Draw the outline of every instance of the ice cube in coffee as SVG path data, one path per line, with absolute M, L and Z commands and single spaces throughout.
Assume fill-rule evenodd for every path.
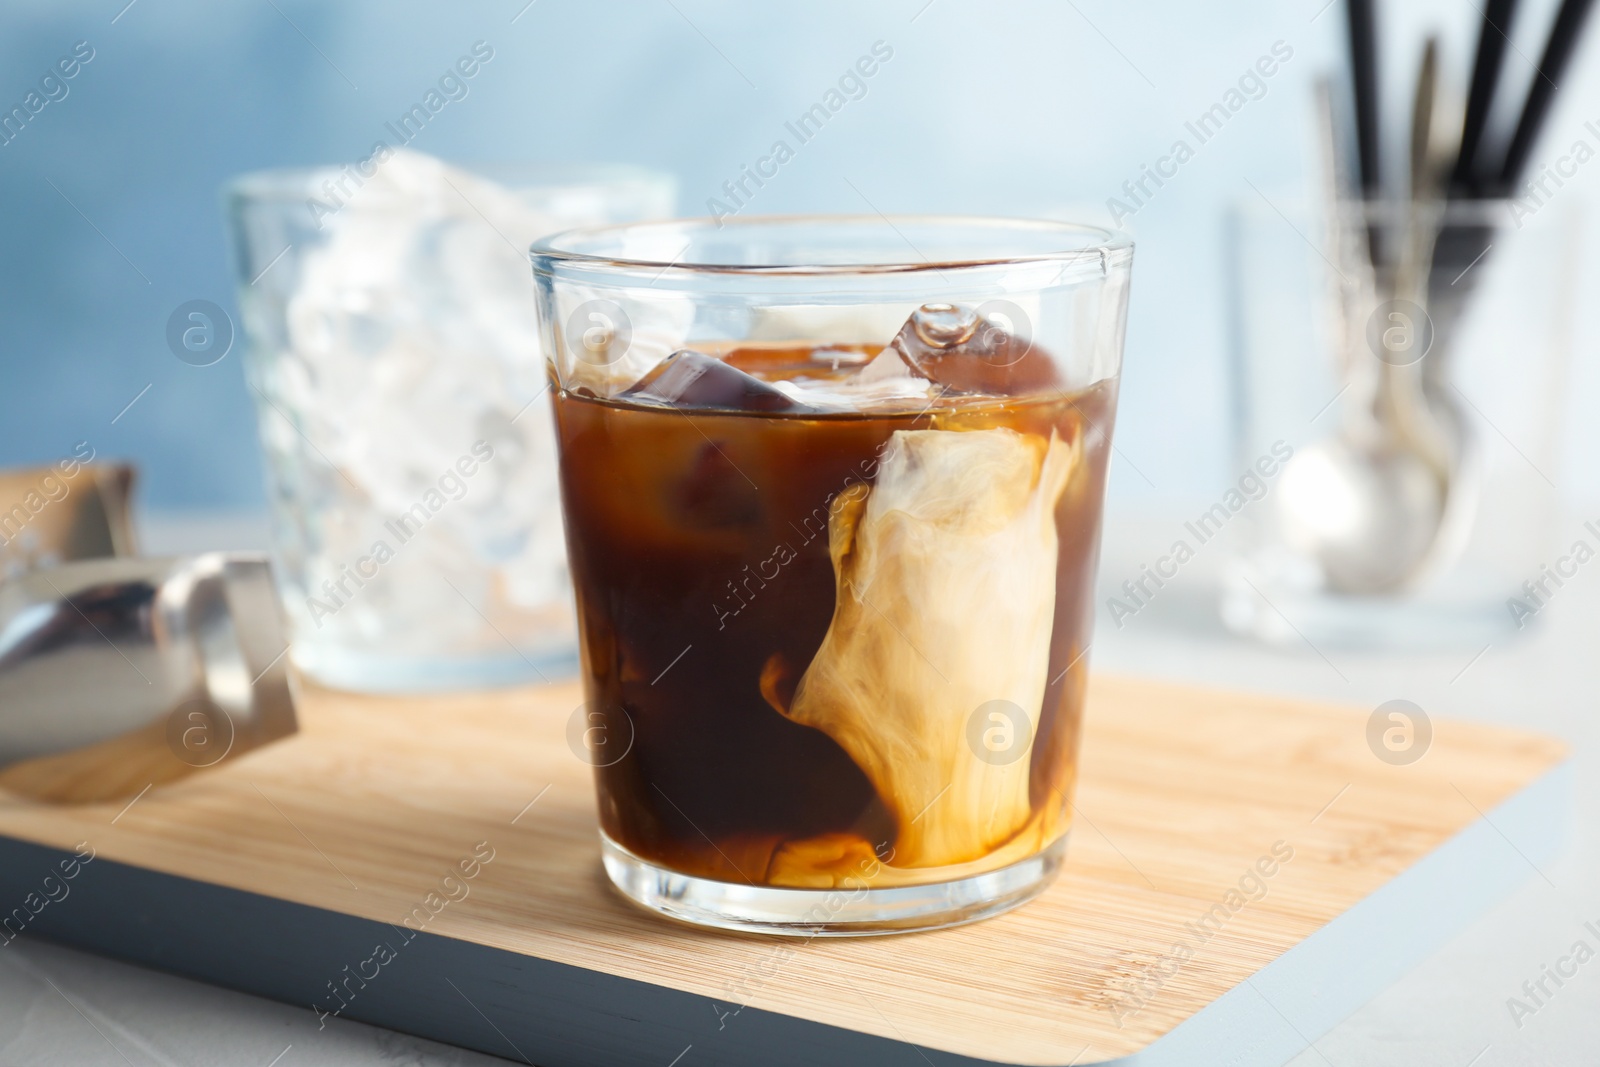
M 681 918 L 739 928 L 832 933 L 940 925 L 993 912 L 1037 893 L 1055 873 L 1068 825 L 1092 617 L 1092 585 L 1114 404 L 1123 288 L 1102 304 L 1113 352 L 1097 377 L 1050 348 L 1020 305 L 1007 301 L 927 299 L 875 340 L 861 327 L 831 337 L 786 308 L 756 313 L 752 337 L 693 336 L 693 326 L 640 376 L 553 373 L 565 519 L 577 596 L 588 705 L 627 719 L 633 741 L 625 756 L 595 767 L 607 870 L 628 896 Z M 560 262 L 539 273 L 547 318 L 560 304 Z

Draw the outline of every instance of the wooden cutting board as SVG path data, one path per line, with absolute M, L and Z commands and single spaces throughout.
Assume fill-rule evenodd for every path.
M 549 1067 L 590 1064 L 828 1063 L 1280 1064 L 1383 988 L 1556 852 L 1565 804 L 1562 744 L 1514 730 L 1435 719 L 1427 755 L 1408 766 L 1389 765 L 1368 746 L 1369 710 L 1102 677 L 1092 683 L 1068 861 L 1061 879 L 1037 901 L 989 922 L 922 935 L 805 941 L 702 932 L 641 912 L 611 890 L 600 867 L 590 770 L 566 747 L 567 719 L 582 700 L 576 685 L 428 699 L 375 698 L 304 689 L 299 735 L 126 802 L 61 808 L 0 794 L 0 915 L 15 929 L 290 1002 Z

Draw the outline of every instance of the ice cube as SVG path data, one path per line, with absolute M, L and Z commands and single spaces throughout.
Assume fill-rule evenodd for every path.
M 692 410 L 716 410 L 772 413 L 808 411 L 809 407 L 776 387 L 723 361 L 693 350 L 679 350 L 660 362 L 634 386 L 620 395 L 625 399 Z
M 567 343 L 555 346 L 557 376 L 564 387 L 574 392 L 608 399 L 617 397 L 637 383 L 673 352 L 683 347 L 695 315 L 693 306 L 683 294 L 631 292 L 624 298 L 621 294 L 588 287 L 571 286 L 556 292 L 557 318 Z
M 287 549 L 312 591 L 370 550 L 385 521 L 410 509 L 481 439 L 496 456 L 469 479 L 467 492 L 429 521 L 427 536 L 412 542 L 392 578 L 373 584 L 321 632 L 328 640 L 426 653 L 479 635 L 490 648 L 510 639 L 527 648 L 517 626 L 569 597 L 556 486 L 555 443 L 533 303 L 525 248 L 540 234 L 602 220 L 536 211 L 514 191 L 402 148 L 380 160 L 371 174 L 319 218 L 320 242 L 306 248 L 296 276 L 284 262 L 262 280 L 262 287 L 286 279 L 286 335 L 266 390 L 296 424 L 269 413 L 263 424 L 277 476 L 316 520 Z
M 1031 341 L 1027 322 L 1019 309 L 996 300 L 977 308 L 945 303 L 925 303 L 908 318 L 888 346 L 857 377 L 865 384 L 908 376 L 932 381 L 949 392 L 960 394 L 1014 395 L 1059 387 L 1060 382 L 1050 357 Z

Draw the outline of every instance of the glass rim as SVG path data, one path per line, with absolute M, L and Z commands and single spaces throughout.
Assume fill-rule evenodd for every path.
M 923 214 L 879 214 L 777 214 L 732 218 L 696 217 L 580 227 L 561 231 L 535 241 L 530 250 L 535 274 L 553 275 L 558 264 L 581 270 L 654 271 L 668 273 L 811 277 L 837 275 L 937 273 L 941 271 L 1070 262 L 1092 255 L 1106 262 L 1125 263 L 1130 259 L 1135 244 L 1128 232 L 1081 222 L 1002 216 Z M 751 264 L 700 262 L 682 259 L 639 258 L 587 252 L 562 245 L 621 235 L 627 232 L 693 233 L 753 230 L 759 227 L 796 230 L 819 225 L 854 226 L 887 226 L 898 234 L 901 226 L 939 226 L 953 229 L 974 228 L 1042 234 L 1052 232 L 1092 239 L 1067 247 L 1040 252 L 934 260 L 901 258 L 853 263 L 804 263 Z
M 444 164 L 506 187 L 512 194 L 593 187 L 650 186 L 677 186 L 677 176 L 670 172 L 636 164 L 587 162 L 498 160 L 462 163 L 441 160 Z M 221 184 L 223 197 L 263 203 L 299 200 L 319 192 L 315 182 L 359 167 L 366 159 L 258 169 L 232 175 Z

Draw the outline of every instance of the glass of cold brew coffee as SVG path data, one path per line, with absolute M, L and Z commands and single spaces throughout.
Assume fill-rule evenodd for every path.
M 574 230 L 534 245 L 534 271 L 557 427 L 563 506 L 578 609 L 586 703 L 573 713 L 568 740 L 596 770 L 604 864 L 613 882 L 630 899 L 671 917 L 711 926 L 797 935 L 884 933 L 944 926 L 994 915 L 1043 891 L 1064 858 L 1091 635 L 1093 585 L 1133 249 L 1125 236 L 1086 226 L 1022 220 L 872 216 L 693 220 Z

